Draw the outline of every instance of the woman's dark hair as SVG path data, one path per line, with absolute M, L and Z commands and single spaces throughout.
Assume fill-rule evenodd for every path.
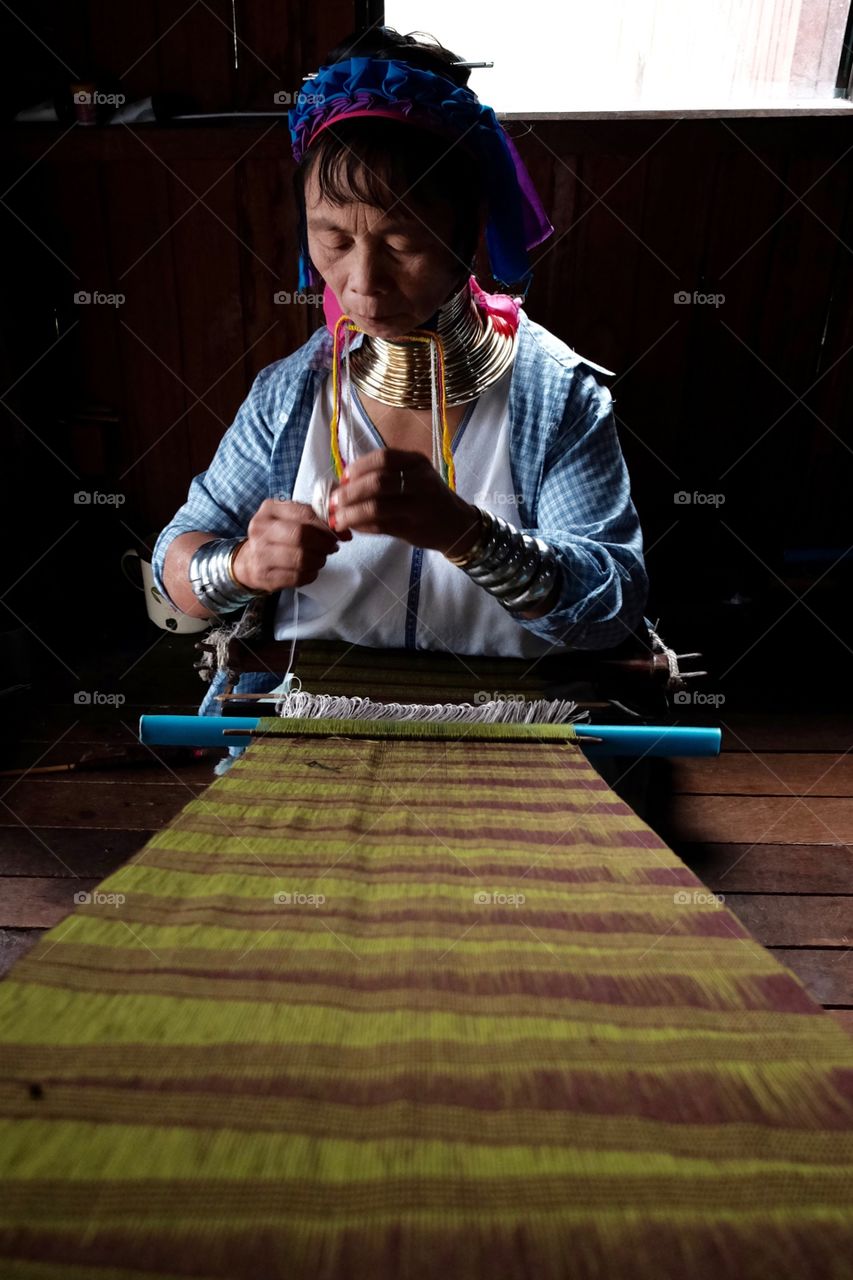
M 355 199 L 382 209 L 398 203 L 417 212 L 451 200 L 455 216 L 451 247 L 462 265 L 471 267 L 477 248 L 483 186 L 479 163 L 469 150 L 446 137 L 399 120 L 359 118 L 342 120 L 331 129 L 321 132 L 294 173 L 294 191 L 298 210 L 300 246 L 307 259 L 308 253 L 305 186 L 309 173 L 315 173 L 320 195 L 336 207 Z M 417 39 L 423 32 L 402 35 L 391 28 L 383 27 L 364 33 L 355 33 L 329 52 L 320 65 L 327 66 L 354 56 L 401 60 L 444 76 L 462 87 L 469 79 L 470 69 L 451 65 L 460 57 L 428 37 L 426 41 Z M 406 193 L 400 200 L 396 192 Z

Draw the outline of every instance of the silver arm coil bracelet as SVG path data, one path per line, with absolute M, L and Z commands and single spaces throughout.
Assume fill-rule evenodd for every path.
M 229 612 L 241 607 L 257 597 L 267 593 L 243 587 L 234 577 L 232 569 L 233 559 L 238 548 L 244 542 L 244 538 L 213 539 L 201 545 L 191 558 L 188 577 L 194 594 L 205 607 L 217 613 Z
M 493 595 L 510 614 L 521 616 L 546 599 L 551 593 L 558 579 L 560 568 L 554 549 L 546 542 L 514 528 L 501 518 L 482 508 L 476 508 L 481 519 L 481 533 L 473 547 L 462 556 L 447 556 L 450 561 L 462 569 L 475 582 Z

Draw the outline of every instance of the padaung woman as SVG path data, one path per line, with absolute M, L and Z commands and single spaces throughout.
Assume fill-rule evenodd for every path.
M 251 601 L 268 597 L 278 640 L 322 638 L 381 648 L 441 649 L 461 653 L 532 658 L 554 650 L 614 648 L 630 635 L 641 619 L 647 588 L 640 528 L 614 423 L 612 397 L 593 365 L 528 317 L 521 304 L 532 279 L 531 253 L 554 232 L 525 167 L 494 112 L 467 87 L 469 69 L 445 47 L 381 27 L 330 52 L 290 113 L 300 237 L 300 290 L 322 290 L 326 323 L 300 349 L 261 370 L 207 470 L 192 481 L 187 501 L 157 540 L 154 557 L 156 585 L 187 614 L 229 618 Z M 499 293 L 485 293 L 472 273 L 482 235 Z M 282 673 L 244 675 L 239 690 L 271 689 Z M 214 681 L 201 709 L 215 711 L 222 680 Z

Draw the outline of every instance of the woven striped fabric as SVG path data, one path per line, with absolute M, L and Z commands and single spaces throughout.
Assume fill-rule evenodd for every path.
M 437 1280 L 638 1280 L 692 1277 L 817 1280 L 850 1276 L 853 1253 L 853 1042 L 668 848 L 610 791 L 568 735 L 412 725 L 409 735 L 353 736 L 339 730 L 263 738 L 20 962 L 0 989 L 0 1275 L 31 1280 L 148 1278 Z
M 553 692 L 567 683 L 565 663 L 551 656 L 535 659 L 492 658 L 468 655 L 462 657 L 437 651 L 419 652 L 415 661 L 410 650 L 384 650 L 377 661 L 376 650 L 336 641 L 313 641 L 297 645 L 295 667 L 306 688 L 313 692 L 346 696 L 352 694 L 388 702 L 482 702 L 493 696 L 512 696 L 530 699 L 557 695 Z M 252 651 L 249 645 L 247 657 L 252 661 Z

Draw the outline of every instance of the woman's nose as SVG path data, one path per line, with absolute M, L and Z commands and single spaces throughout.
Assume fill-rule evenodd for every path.
M 378 251 L 367 245 L 355 250 L 350 267 L 348 284 L 352 293 L 367 297 L 382 292 L 388 283 L 387 269 Z

